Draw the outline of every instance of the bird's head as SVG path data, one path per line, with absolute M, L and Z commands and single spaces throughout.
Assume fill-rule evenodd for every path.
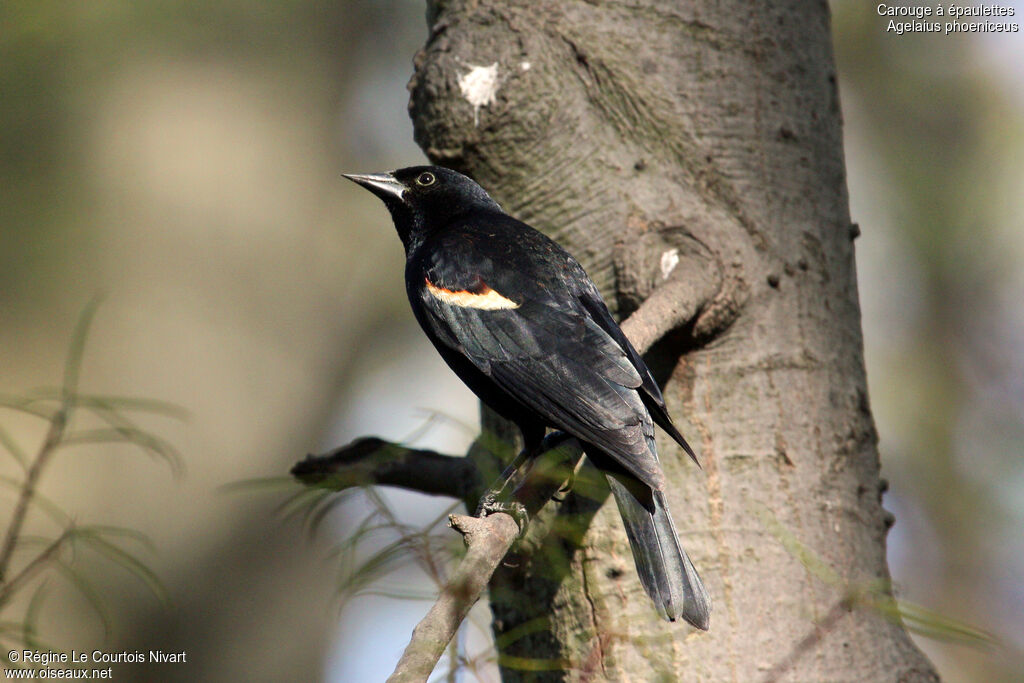
M 380 198 L 389 209 L 400 237 L 407 250 L 422 240 L 433 231 L 443 228 L 452 220 L 462 215 L 478 211 L 501 211 L 500 207 L 481 186 L 465 175 L 446 168 L 434 166 L 416 166 L 379 174 L 344 174 L 345 177 L 362 186 Z

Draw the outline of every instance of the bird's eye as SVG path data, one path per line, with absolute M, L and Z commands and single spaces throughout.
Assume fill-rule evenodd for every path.
M 422 172 L 416 179 L 417 184 L 424 187 L 429 186 L 435 183 L 436 179 L 434 175 L 430 172 Z

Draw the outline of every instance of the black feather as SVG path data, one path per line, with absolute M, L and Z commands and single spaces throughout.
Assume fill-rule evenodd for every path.
M 376 176 L 349 176 L 382 198 L 392 214 L 407 255 L 405 280 L 415 317 L 447 363 L 484 402 L 519 425 L 526 439 L 536 442 L 547 426 L 562 430 L 587 443 L 587 452 L 607 466 L 609 482 L 624 522 L 642 584 L 661 613 L 670 620 L 681 617 L 697 627 L 707 629 L 711 601 L 680 543 L 663 494 L 665 483 L 654 440 L 654 424 L 661 426 L 696 462 L 696 456 L 670 419 L 661 393 L 645 363 L 622 332 L 581 265 L 550 238 L 506 214 L 472 179 L 439 167 L 416 167 Z

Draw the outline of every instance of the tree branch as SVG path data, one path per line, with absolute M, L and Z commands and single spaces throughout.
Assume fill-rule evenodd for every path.
M 291 468 L 291 474 L 305 484 L 339 491 L 356 486 L 376 484 L 395 486 L 433 495 L 442 495 L 464 500 L 471 499 L 482 490 L 483 483 L 473 461 L 464 457 L 443 455 L 429 450 L 414 449 L 373 437 L 364 437 L 321 455 L 311 454 Z
M 495 513 L 483 518 L 451 515 L 449 524 L 464 536 L 468 551 L 455 570 L 451 578 L 428 613 L 415 628 L 411 639 L 388 683 L 417 683 L 428 679 L 448 644 L 490 580 L 495 570 L 519 535 L 519 527 L 512 517 L 504 513 Z M 577 440 L 557 431 L 546 438 L 544 450 L 532 463 L 523 483 L 513 494 L 513 499 L 524 506 L 532 518 L 557 491 L 582 455 L 582 448 Z
M 640 305 L 621 325 L 622 330 L 639 353 L 644 354 L 656 343 L 670 332 L 697 320 L 702 313 L 711 308 L 722 287 L 721 273 L 714 262 L 705 254 L 681 255 L 679 260 L 662 283 L 652 289 Z
M 428 613 L 414 629 L 412 637 L 388 683 L 410 683 L 426 681 L 471 608 L 475 603 L 518 534 L 519 528 L 512 517 L 502 512 L 483 518 L 451 515 L 449 525 L 463 535 L 468 549 L 449 581 Z

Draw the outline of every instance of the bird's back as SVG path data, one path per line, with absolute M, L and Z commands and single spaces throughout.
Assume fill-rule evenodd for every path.
M 407 272 L 410 300 L 421 324 L 450 364 L 485 401 L 499 392 L 547 425 L 563 430 L 609 454 L 618 464 L 653 488 L 662 488 L 663 478 L 656 456 L 653 422 L 639 390 L 651 379 L 641 360 L 603 327 L 591 310 L 598 305 L 613 326 L 609 313 L 580 265 L 561 247 L 541 233 L 504 214 L 470 215 L 432 234 L 409 259 Z M 482 393 L 480 373 L 493 385 Z M 452 351 L 470 362 L 452 362 Z

